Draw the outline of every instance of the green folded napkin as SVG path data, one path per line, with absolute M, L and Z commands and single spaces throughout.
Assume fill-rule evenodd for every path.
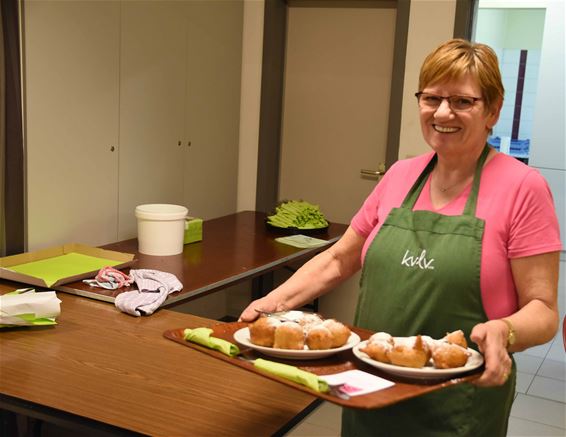
M 211 336 L 213 330 L 209 328 L 203 328 L 189 329 L 185 329 L 183 333 L 183 338 L 187 341 L 193 342 L 212 349 L 217 350 L 226 355 L 233 357 L 239 354 L 240 352 L 239 348 L 235 345 L 225 340 Z
M 321 379 L 315 374 L 302 370 L 294 366 L 289 365 L 266 360 L 259 358 L 254 361 L 254 366 L 258 369 L 298 383 L 307 387 L 317 392 L 327 392 L 329 389 L 327 383 Z

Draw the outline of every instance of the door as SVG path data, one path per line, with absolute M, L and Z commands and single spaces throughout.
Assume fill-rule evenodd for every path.
M 303 199 L 319 205 L 330 221 L 348 223 L 376 183 L 376 179 L 362 176 L 360 170 L 376 170 L 385 160 L 396 9 L 364 8 L 323 8 L 289 7 L 288 18 L 280 174 L 280 199 Z
M 361 175 L 362 170 L 377 171 L 385 160 L 396 13 L 396 9 L 362 8 L 288 7 L 288 19 L 280 171 L 279 199 L 303 199 L 319 205 L 329 220 L 348 224 L 378 180 Z M 334 317 L 347 322 L 352 322 L 357 297 L 359 276 L 355 275 L 331 293 L 324 296 L 320 302 L 320 312 L 327 317 Z
M 116 2 L 86 1 L 76 2 L 46 1 L 27 1 L 23 4 L 25 25 L 23 38 L 26 121 L 28 249 L 32 250 L 68 242 L 80 242 L 93 245 L 105 244 L 116 240 L 117 212 L 118 158 L 116 148 L 118 140 L 120 3 Z
M 239 134 L 243 17 L 243 2 L 231 0 L 214 1 L 204 0 L 188 1 L 189 9 L 187 64 L 188 71 L 186 127 L 186 168 L 184 176 L 184 198 L 190 214 L 207 219 L 236 212 Z
M 120 136 L 119 219 L 118 226 L 119 240 L 137 236 L 137 224 L 134 212 L 136 205 L 147 203 L 164 203 L 183 204 L 184 151 L 183 146 L 186 76 L 186 38 L 187 32 L 186 1 L 149 1 L 121 2 L 122 12 L 120 82 Z

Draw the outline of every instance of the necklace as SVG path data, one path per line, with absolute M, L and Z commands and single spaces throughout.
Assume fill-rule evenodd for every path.
M 459 185 L 468 180 L 468 176 L 466 179 L 462 180 L 459 181 L 453 184 L 446 187 L 443 187 L 437 184 L 437 189 L 442 193 L 444 193 L 454 188 Z M 431 181 L 431 186 L 432 184 L 432 179 Z
M 439 190 L 443 193 L 457 186 L 460 182 L 459 182 L 455 184 L 447 187 L 438 187 Z

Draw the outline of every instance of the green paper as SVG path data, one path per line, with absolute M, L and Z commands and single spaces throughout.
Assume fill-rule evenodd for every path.
M 21 319 L 26 321 L 28 323 L 25 325 L 4 324 L 0 324 L 0 328 L 10 327 L 31 326 L 41 326 L 56 325 L 57 323 L 54 318 L 37 318 L 33 312 L 29 314 L 20 314 L 14 317 L 22 318 Z M 11 292 L 7 294 L 12 294 Z
M 329 390 L 328 385 L 325 381 L 321 379 L 315 374 L 305 371 L 294 366 L 275 362 L 259 358 L 254 361 L 255 367 L 265 372 L 277 375 L 278 376 L 296 382 L 309 388 L 317 392 L 326 392 Z
M 183 333 L 183 338 L 187 341 L 193 342 L 218 351 L 226 355 L 233 357 L 239 354 L 240 352 L 239 348 L 235 345 L 225 340 L 211 336 L 213 330 L 209 328 L 197 328 L 195 329 L 185 329 Z
M 288 236 L 276 238 L 275 241 L 285 244 L 300 248 L 306 248 L 319 247 L 324 245 L 328 243 L 328 241 L 299 234 L 297 235 Z
M 97 271 L 107 266 L 115 266 L 121 263 L 121 261 L 100 258 L 73 252 L 67 254 L 45 259 L 9 267 L 12 271 L 41 279 L 50 287 L 59 280 L 68 277 L 82 274 L 93 271 Z

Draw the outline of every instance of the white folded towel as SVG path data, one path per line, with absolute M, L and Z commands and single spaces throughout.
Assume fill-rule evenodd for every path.
M 137 285 L 138 290 L 124 292 L 118 295 L 115 300 L 115 306 L 121 311 L 135 316 L 150 315 L 161 306 L 169 294 L 181 290 L 183 286 L 176 276 L 170 273 L 147 269 L 139 269 L 137 270 L 130 270 L 130 276 Z

